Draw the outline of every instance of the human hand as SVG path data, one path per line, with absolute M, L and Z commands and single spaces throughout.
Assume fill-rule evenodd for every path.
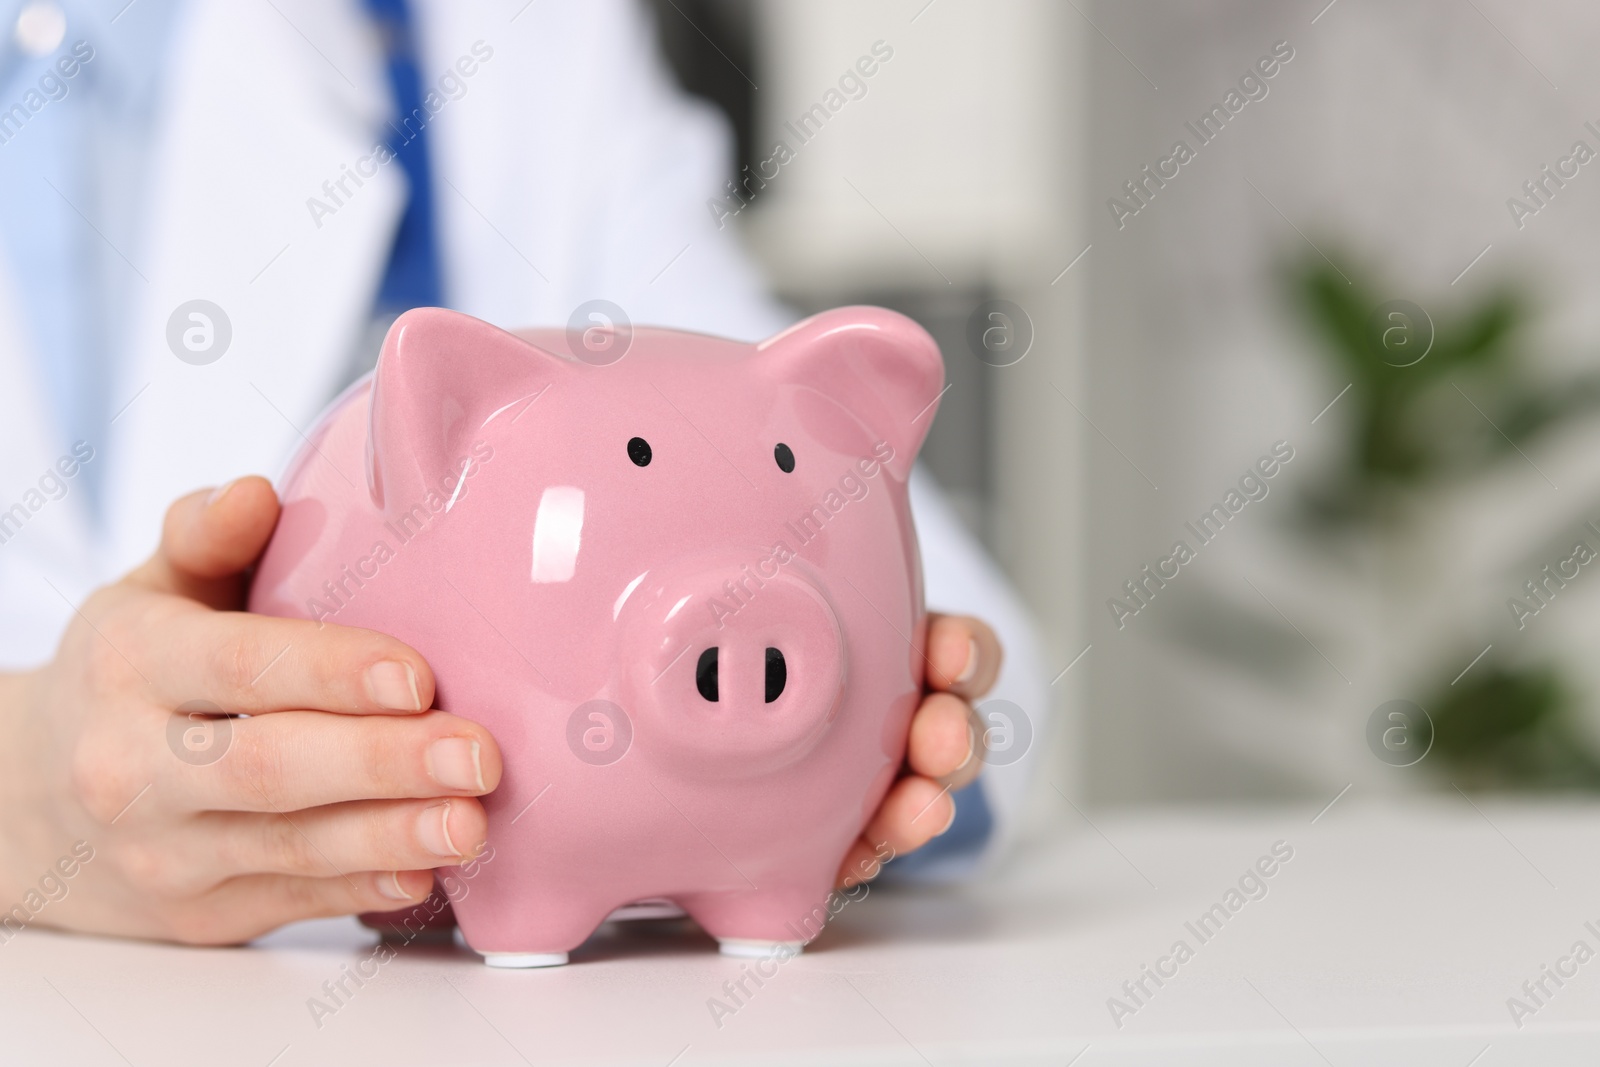
M 87 842 L 93 856 L 32 921 L 66 929 L 207 944 L 243 942 L 293 920 L 398 908 L 425 900 L 434 885 L 431 868 L 454 865 L 480 852 L 488 824 L 480 801 L 501 779 L 501 755 L 486 729 L 431 707 L 434 677 L 418 652 L 376 631 L 242 613 L 250 568 L 272 534 L 280 506 L 269 483 L 254 476 L 180 499 L 169 509 L 158 553 L 126 577 L 91 594 L 68 626 L 54 660 L 36 671 L 0 678 L 0 907 L 22 899 L 76 842 Z M 213 763 L 181 758 L 168 730 L 178 707 L 197 699 L 249 717 L 224 720 L 232 740 Z
M 835 882 L 840 889 L 871 879 L 879 873 L 884 859 L 913 851 L 947 830 L 955 818 L 955 804 L 949 793 L 975 780 L 981 767 L 984 726 L 970 704 L 991 689 L 1002 663 L 1002 650 L 992 628 L 976 618 L 933 614 L 929 616 L 925 656 L 927 663 L 924 698 L 912 718 L 904 774 L 891 786 L 880 807 L 846 855 Z

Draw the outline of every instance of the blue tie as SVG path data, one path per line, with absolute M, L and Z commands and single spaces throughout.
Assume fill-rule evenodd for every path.
M 388 143 L 409 181 L 409 198 L 376 299 L 376 310 L 381 313 L 396 313 L 418 306 L 440 306 L 443 302 L 426 129 L 431 117 L 425 106 L 418 69 L 412 16 L 408 0 L 363 0 L 379 29 L 386 56 L 385 64 L 397 113 Z

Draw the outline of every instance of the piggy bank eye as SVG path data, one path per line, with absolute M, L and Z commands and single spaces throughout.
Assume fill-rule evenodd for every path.
M 632 437 L 627 444 L 627 453 L 632 462 L 639 467 L 646 467 L 652 460 L 652 450 L 648 442 L 640 437 Z
M 795 468 L 795 457 L 789 446 L 780 442 L 775 447 L 774 454 L 777 465 L 784 473 L 791 473 Z

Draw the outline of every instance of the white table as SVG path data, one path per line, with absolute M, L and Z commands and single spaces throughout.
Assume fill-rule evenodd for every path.
M 318 1028 L 306 1001 L 370 949 L 371 937 L 349 920 L 299 925 L 250 948 L 206 951 L 28 931 L 0 949 L 0 1063 L 180 1065 L 421 1064 L 770 1064 L 1307 1065 L 1425 1067 L 1592 1064 L 1600 1060 L 1600 958 L 1588 962 L 1517 1030 L 1505 1002 L 1582 939 L 1600 951 L 1600 891 L 1600 806 L 1444 802 L 1366 807 L 1353 792 L 1312 824 L 1317 807 L 1090 814 L 980 886 L 880 893 L 846 907 L 816 946 L 780 969 L 718 1028 L 707 1005 L 742 968 L 684 924 L 613 924 L 558 970 L 492 972 L 461 948 L 409 945 Z M 1187 927 L 1279 839 L 1295 852 L 1266 882 L 1267 896 L 1245 904 L 1203 945 Z M 1182 937 L 1196 951 L 1117 1028 L 1106 1001 Z

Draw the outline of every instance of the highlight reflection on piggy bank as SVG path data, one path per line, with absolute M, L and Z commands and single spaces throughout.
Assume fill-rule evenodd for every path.
M 485 801 L 495 854 L 454 909 L 466 941 L 493 965 L 559 964 L 617 908 L 647 900 L 676 903 L 733 954 L 793 951 L 817 932 L 839 864 L 897 774 L 922 685 L 925 625 L 920 568 L 905 482 L 938 403 L 944 371 L 936 345 L 913 321 L 879 308 L 846 308 L 823 313 L 757 345 L 661 329 L 634 328 L 623 357 L 605 365 L 569 358 L 562 330 L 509 333 L 449 310 L 415 309 L 394 323 L 374 374 L 346 391 L 315 428 L 279 487 L 285 509 L 253 586 L 251 610 L 379 629 L 416 647 L 437 674 L 437 707 L 486 725 L 504 752 L 503 782 Z

